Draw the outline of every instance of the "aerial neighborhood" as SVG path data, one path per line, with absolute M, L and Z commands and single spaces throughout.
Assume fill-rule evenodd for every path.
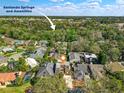
M 111 34 L 117 34 L 122 35 L 122 31 L 115 33 L 106 31 L 111 30 L 111 27 L 109 27 L 104 24 L 97 22 L 96 23 L 100 29 L 106 30 L 101 33 L 96 31 L 92 32 L 90 26 L 94 26 L 94 29 L 97 30 L 96 25 L 88 20 L 83 24 L 82 28 L 78 28 L 84 31 L 77 32 L 73 29 L 73 26 L 66 30 L 60 30 L 62 31 L 57 30 L 52 33 L 50 31 L 46 32 L 43 29 L 43 33 L 37 31 L 38 34 L 35 34 L 35 32 L 32 32 L 33 34 L 26 32 L 19 32 L 20 34 L 25 33 L 23 39 L 20 35 L 16 35 L 17 32 L 10 32 L 8 36 L 7 31 L 0 35 L 0 87 L 0 91 L 11 88 L 15 88 L 15 90 L 18 86 L 20 90 L 23 86 L 27 86 L 23 90 L 23 93 L 80 93 L 124 93 L 119 90 L 124 89 L 123 83 L 124 85 L 124 49 L 123 51 L 124 42 L 121 41 L 121 38 L 124 40 L 123 36 L 121 37 L 113 37 Z M 81 25 L 81 23 L 77 23 L 79 19 L 74 23 L 72 23 L 71 19 L 67 19 L 69 23 L 74 24 Z M 90 29 L 85 32 L 86 28 Z M 26 37 L 32 39 L 24 39 Z M 41 35 L 41 40 L 38 35 Z M 119 39 L 117 44 L 116 39 Z M 109 92 L 113 90 L 116 92 Z M 37 37 L 33 36 L 34 33 Z M 55 21 L 57 25 L 58 21 Z M 32 27 L 27 29 L 33 29 Z M 66 23 L 64 19 L 63 22 Z M 16 91 L 12 93 L 17 93 Z M 31 24 L 30 22 L 29 20 L 29 24 Z M 68 25 L 64 25 L 68 27 Z M 102 29 L 106 27 L 106 29 Z M 109 37 L 108 33 L 110 33 Z M 116 28 L 113 29 L 116 30 Z
M 52 76 L 56 75 L 60 73 L 63 74 L 63 78 L 65 81 L 66 85 L 68 89 L 75 89 L 86 85 L 90 80 L 91 79 L 99 80 L 105 77 L 105 74 L 106 70 L 110 70 L 113 72 L 124 71 L 124 63 L 120 63 L 116 62 L 117 63 L 111 63 L 104 65 L 100 64 L 98 59 L 98 55 L 92 53 L 86 52 L 75 52 L 71 51 L 67 53 L 69 54 L 66 53 L 67 45 L 67 43 L 65 42 L 58 42 L 55 44 L 60 44 L 60 46 L 66 45 L 64 48 L 63 46 L 63 50 L 59 51 L 55 48 L 49 48 L 48 49 L 49 45 L 48 41 L 42 40 L 44 41 L 30 41 L 18 40 L 14 40 L 10 38 L 6 37 L 4 37 L 7 46 L 1 46 L 0 49 L 1 53 L 0 60 L 0 88 L 2 88 L 6 87 L 10 85 L 20 85 L 28 81 L 29 83 L 31 79 L 34 78 L 40 78 L 45 77 Z M 32 50 L 25 48 L 30 45 L 31 44 L 36 47 L 34 47 Z M 37 68 L 37 71 L 31 71 L 35 68 Z M 6 40 L 8 41 L 9 39 L 9 42 L 6 42 Z M 63 54 L 60 53 L 63 52 Z

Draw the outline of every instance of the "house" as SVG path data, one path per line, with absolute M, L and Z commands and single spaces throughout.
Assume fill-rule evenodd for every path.
M 24 82 L 30 81 L 33 76 L 33 73 L 31 72 L 26 72 L 23 79 Z
M 96 64 L 91 64 L 89 65 L 88 65 L 91 76 L 92 77 L 95 79 L 99 79 L 103 78 L 105 73 L 104 69 L 104 65 Z
M 1 37 L 7 45 L 12 45 L 13 47 L 14 43 L 14 39 L 3 36 Z
M 82 56 L 83 60 L 84 58 L 84 62 L 89 63 L 97 63 L 97 56 L 95 54 L 85 52 L 80 54 L 82 54 Z
M 61 62 L 60 66 L 60 70 L 63 74 L 68 75 L 72 74 L 71 73 L 70 63 L 69 62 L 65 62 L 63 65 Z
M 18 54 L 14 54 L 9 57 L 9 60 L 14 59 L 12 60 L 18 61 L 19 59 L 20 58 L 21 58 L 23 53 L 16 53 Z
M 110 62 L 112 63 L 108 64 L 105 66 L 106 70 L 113 72 L 117 72 L 124 71 L 124 67 L 123 63 L 119 62 Z
M 49 41 L 44 40 L 40 40 L 42 41 L 37 41 L 35 42 L 35 46 L 46 47 L 47 47 L 49 43 L 47 42 Z
M 15 70 L 14 69 L 17 64 L 17 62 L 13 62 L 15 61 L 11 62 L 8 62 L 8 63 L 7 67 L 11 70 Z
M 124 23 L 116 23 L 117 26 L 119 30 L 123 30 L 124 28 Z
M 37 58 L 38 57 L 43 58 L 43 57 L 45 54 L 47 50 L 47 48 L 45 47 L 39 47 L 41 48 L 37 48 L 34 52 L 33 55 L 32 53 L 30 57 L 33 58 Z
M 53 48 L 52 48 L 49 53 L 49 57 L 52 58 L 56 59 L 58 62 L 58 60 L 60 56 L 57 49 Z
M 38 64 L 38 63 L 35 59 L 31 58 L 26 58 L 25 60 L 28 65 L 32 68 L 36 67 Z
M 79 80 L 80 81 L 85 79 L 85 76 L 89 76 L 90 73 L 89 72 L 88 65 L 86 64 L 76 64 L 74 67 L 74 78 L 75 80 Z
M 23 46 L 24 44 L 24 40 L 15 40 L 15 43 L 13 43 L 17 46 Z
M 70 63 L 68 62 L 67 61 L 64 65 L 58 62 L 59 63 L 54 63 L 46 62 L 48 63 L 44 63 L 40 68 L 36 76 L 38 77 L 49 76 L 54 76 L 56 74 L 61 72 L 62 73 L 66 75 L 70 75 Z
M 30 40 L 25 40 L 24 42 L 24 46 L 29 46 Z
M 7 61 L 8 59 L 6 57 L 2 56 L 0 56 L 0 66 L 4 66 L 2 65 L 6 66 L 8 64 Z
M 76 52 L 70 52 L 69 55 L 69 60 L 72 64 L 72 62 L 76 62 L 80 63 L 81 59 L 80 61 L 80 54 Z
M 0 73 L 0 87 L 7 87 L 5 86 L 13 83 L 11 82 L 14 82 L 18 76 L 22 78 L 24 77 L 25 73 L 26 72 L 12 72 L 10 73 Z
M 59 73 L 61 70 L 61 64 L 60 63 L 56 63 L 54 64 L 55 72 L 55 73 Z
M 34 41 L 30 40 L 26 40 L 25 42 L 24 40 L 24 45 L 27 46 L 34 46 Z
M 56 70 L 55 65 L 54 63 L 50 63 L 46 62 L 48 63 L 43 64 L 40 68 L 36 75 L 36 77 L 41 77 L 50 76 L 54 76 L 55 72 L 55 68 Z
M 85 84 L 86 83 L 82 80 L 73 80 L 73 88 L 83 87 Z
M 14 48 L 6 47 L 2 49 L 2 52 L 6 53 L 9 52 L 14 52 Z
M 50 53 L 49 54 L 50 57 L 52 57 L 55 56 L 53 57 L 57 56 L 58 52 L 57 49 L 53 49 L 55 48 L 51 49 Z

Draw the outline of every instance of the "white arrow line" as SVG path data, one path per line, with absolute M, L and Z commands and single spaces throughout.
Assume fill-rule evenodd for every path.
M 48 20 L 50 22 L 51 26 L 52 29 L 55 30 L 55 26 L 51 20 L 52 19 L 48 18 L 45 14 L 43 14 Z
M 55 30 L 55 27 L 57 27 L 53 23 L 50 18 L 47 17 L 46 15 L 42 13 L 39 9 L 35 11 L 47 18 L 46 18 L 50 22 L 51 26 L 50 27 L 54 30 Z M 38 10 L 39 10 L 39 11 Z

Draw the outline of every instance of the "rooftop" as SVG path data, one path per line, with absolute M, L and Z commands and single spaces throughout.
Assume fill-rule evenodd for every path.
M 0 82 L 4 82 L 3 83 L 5 82 L 12 81 L 16 79 L 16 75 L 14 75 L 18 72 L 12 72 L 10 73 L 0 73 Z M 21 78 L 22 77 L 25 75 L 25 72 L 21 72 L 19 73 Z
M 124 71 L 124 66 L 122 65 L 120 64 L 122 63 L 117 62 L 113 62 L 107 65 L 107 67 L 113 72 Z

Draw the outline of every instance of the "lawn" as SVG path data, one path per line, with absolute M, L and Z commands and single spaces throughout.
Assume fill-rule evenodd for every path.
M 0 89 L 0 93 L 25 93 L 25 89 L 30 86 L 31 86 L 30 83 L 27 83 L 23 85 L 18 87 L 8 87 Z

